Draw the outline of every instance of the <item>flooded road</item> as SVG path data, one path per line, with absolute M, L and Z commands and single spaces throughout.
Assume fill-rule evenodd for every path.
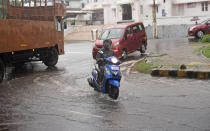
M 86 80 L 89 76 L 94 62 L 91 55 L 92 43 L 85 42 L 81 43 L 74 43 L 65 45 L 66 54 L 60 57 L 58 65 L 53 68 L 48 68 L 40 62 L 30 63 L 26 64 L 23 69 L 7 69 L 7 74 L 6 78 L 0 86 L 0 130 L 3 131 L 81 131 L 96 131 L 101 130 L 107 131 L 118 130 L 125 131 L 129 130 L 136 131 L 164 131 L 168 130 L 173 131 L 206 131 L 210 130 L 210 81 L 189 79 L 158 78 L 143 74 L 137 74 L 133 73 L 128 76 L 124 74 L 121 84 L 120 91 L 120 95 L 118 101 L 113 101 L 107 96 L 94 91 L 88 84 Z M 161 47 L 161 51 L 172 47 L 158 46 L 155 44 L 162 44 L 158 42 L 152 42 L 150 51 L 158 51 L 155 47 Z M 139 53 L 133 53 L 129 58 L 138 58 Z M 182 46 L 180 43 L 176 46 Z

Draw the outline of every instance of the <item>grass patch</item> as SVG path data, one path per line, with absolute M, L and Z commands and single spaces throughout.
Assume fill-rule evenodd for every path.
M 210 43 L 210 34 L 206 34 L 208 35 L 204 35 L 201 41 L 201 42 L 206 43 Z
M 180 67 L 180 65 L 174 64 L 168 66 L 175 69 L 179 69 Z
M 149 74 L 151 73 L 153 69 L 158 68 L 159 68 L 159 67 L 164 69 L 164 68 L 168 69 L 172 69 L 179 70 L 181 65 L 175 64 L 166 64 L 164 65 L 160 64 L 156 64 L 149 62 L 151 63 L 147 63 L 144 61 L 140 61 L 142 62 L 137 63 L 134 68 L 139 72 L 142 73 Z M 199 66 L 197 65 L 186 65 L 188 69 L 189 68 L 199 68 Z
M 144 62 L 146 61 L 142 61 L 140 62 L 135 65 L 135 69 L 140 72 L 143 73 L 144 73 L 148 74 L 152 72 L 152 69 L 159 67 L 159 65 L 158 64 L 148 63 Z
M 204 56 L 208 58 L 210 58 L 210 46 L 206 46 L 208 47 L 204 47 L 201 49 Z
M 152 63 L 160 63 L 165 61 L 159 58 L 154 58 L 156 59 L 151 59 Z
M 164 54 L 160 54 L 160 57 L 169 55 L 165 53 Z
M 153 52 L 149 52 L 149 54 L 147 55 L 157 57 L 167 56 L 169 54 L 164 53 L 162 54 Z
M 199 65 L 186 65 L 188 69 L 189 68 L 199 68 Z
M 210 44 L 210 43 L 209 43 L 197 42 L 199 43 L 191 44 L 191 46 L 199 46 L 206 45 Z

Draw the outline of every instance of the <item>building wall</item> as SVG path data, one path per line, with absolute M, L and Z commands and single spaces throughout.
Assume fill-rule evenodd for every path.
M 199 22 L 210 17 L 210 0 L 205 0 L 209 1 L 208 6 L 208 11 L 202 11 L 201 4 L 202 1 L 204 1 L 204 0 L 197 0 L 193 7 L 186 3 L 178 3 L 174 4 L 175 0 L 165 0 L 165 4 L 163 0 L 156 0 L 156 3 L 158 7 L 157 12 L 157 24 L 160 25 L 170 25 L 191 24 L 195 24 L 191 20 L 193 16 L 199 16 L 200 20 Z M 147 26 L 152 26 L 153 22 L 152 5 L 153 4 L 152 0 L 130 0 L 130 3 L 132 7 L 132 20 L 137 21 L 143 21 L 146 27 Z M 89 3 L 94 3 L 94 4 L 98 3 L 103 5 L 104 15 L 104 24 L 113 24 L 119 22 L 117 21 L 122 21 L 122 9 L 121 5 L 117 3 L 117 0 L 97 0 L 97 2 L 94 0 L 89 0 Z M 166 10 L 165 11 L 166 16 L 163 16 L 162 10 Z
M 165 4 L 163 0 L 156 0 L 156 4 L 158 5 L 157 16 L 157 18 L 159 22 L 156 24 L 160 25 L 167 24 L 165 25 L 176 24 L 192 24 L 194 23 L 189 20 L 194 16 L 198 16 L 202 20 L 210 17 L 210 0 L 207 1 L 209 1 L 208 6 L 208 11 L 202 11 L 201 8 L 201 2 L 194 3 L 196 7 L 189 7 L 187 3 L 183 4 L 173 4 L 173 0 L 165 0 Z M 134 0 L 130 3 L 132 7 L 132 17 L 134 21 L 143 21 L 147 27 L 147 25 L 152 25 L 152 21 L 153 17 L 152 12 L 152 1 L 150 0 Z M 122 10 L 121 6 L 116 4 L 117 3 L 109 0 L 104 0 L 106 4 L 104 4 L 104 16 L 105 24 L 108 24 L 115 23 L 118 21 L 122 21 Z M 113 17 L 113 12 L 114 14 L 112 7 L 116 5 L 116 17 Z M 165 11 L 166 16 L 162 16 L 162 10 L 166 10 Z M 143 14 L 141 14 L 141 4 L 143 8 Z
M 78 10 L 82 9 L 81 2 L 81 0 L 66 0 L 66 3 L 69 3 L 69 5 L 66 5 L 67 10 L 76 10 L 74 9 Z
M 187 4 L 184 4 L 184 15 L 186 16 L 190 16 L 195 15 L 193 16 L 200 15 L 210 15 L 210 2 L 208 2 L 208 11 L 202 11 L 202 9 L 201 2 L 197 2 L 199 3 L 194 3 L 195 5 L 195 7 L 191 8 L 189 8 Z
M 180 38 L 187 37 L 188 35 L 188 28 L 192 26 L 192 25 L 187 24 L 184 24 L 180 25 L 159 25 L 157 28 L 158 39 L 159 38 Z M 146 31 L 148 39 L 152 39 L 153 37 L 153 27 L 151 26 L 147 26 L 146 29 Z

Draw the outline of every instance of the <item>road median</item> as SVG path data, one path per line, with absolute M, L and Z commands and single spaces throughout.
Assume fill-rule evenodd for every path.
M 210 71 L 201 71 L 185 70 L 178 70 L 162 69 L 154 69 L 151 74 L 152 76 L 167 77 L 172 77 L 185 78 L 200 79 L 210 79 Z

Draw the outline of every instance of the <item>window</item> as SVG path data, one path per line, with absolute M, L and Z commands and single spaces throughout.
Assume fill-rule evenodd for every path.
M 24 7 L 29 7 L 29 0 L 24 0 Z
M 5 0 L 0 0 L 0 19 L 6 18 L 7 14 L 7 1 Z
M 143 5 L 140 5 L 140 14 L 143 14 Z
M 114 18 L 116 18 L 116 8 L 113 9 Z
M 210 20 L 209 20 L 204 24 L 210 24 Z
M 163 17 L 167 15 L 166 14 L 165 9 L 162 9 L 162 15 Z
M 127 35 L 130 34 L 132 34 L 131 29 L 129 26 L 126 30 L 124 37 L 125 41 L 127 39 Z
M 36 0 L 36 5 L 37 7 L 41 5 L 40 4 L 41 0 Z
M 34 0 L 30 0 L 29 2 L 29 6 L 32 7 L 34 7 L 35 3 L 34 5 Z
M 3 17 L 3 0 L 0 0 L 0 19 L 4 18 Z
M 208 11 L 208 2 L 202 2 L 201 5 L 202 11 Z
M 10 5 L 15 6 L 15 0 L 10 0 Z
M 196 7 L 196 3 L 187 3 L 187 8 L 195 8 Z
M 84 8 L 85 6 L 84 2 L 83 4 L 82 2 L 81 7 Z
M 129 34 L 133 33 L 131 32 L 131 28 L 129 28 L 131 27 L 127 28 L 126 33 L 126 35 Z
M 62 20 L 58 18 L 56 20 L 56 30 L 60 32 L 63 31 L 62 22 Z
M 160 12 L 159 11 L 159 9 L 157 5 L 156 7 L 156 13 Z
M 47 0 L 47 6 L 52 6 L 54 4 L 53 1 L 54 0 Z
M 69 6 L 69 1 L 66 1 L 66 6 Z
M 141 32 L 142 31 L 144 30 L 144 26 L 141 24 L 138 25 Z
M 41 6 L 45 6 L 45 0 L 41 0 Z
M 134 27 L 133 25 L 133 31 L 135 34 L 139 32 L 140 32 L 140 30 L 139 25 L 135 25 Z
M 22 7 L 22 0 L 16 0 L 16 6 L 18 7 Z

